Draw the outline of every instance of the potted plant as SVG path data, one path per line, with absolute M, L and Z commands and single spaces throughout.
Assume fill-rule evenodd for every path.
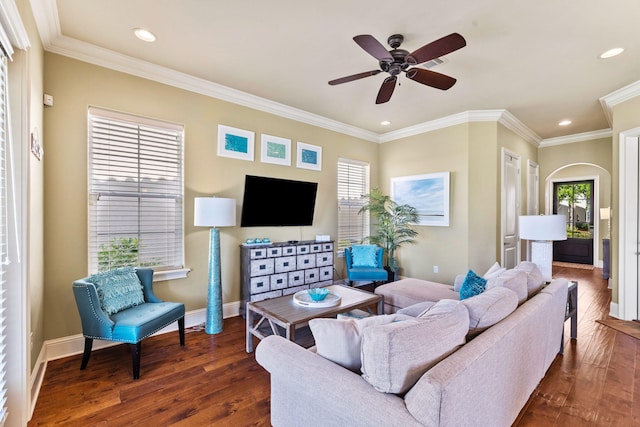
M 376 233 L 367 238 L 370 242 L 381 246 L 384 250 L 386 262 L 385 268 L 389 273 L 389 281 L 395 280 L 399 270 L 397 260 L 395 255 L 398 248 L 407 243 L 414 243 L 417 233 L 412 227 L 418 220 L 418 214 L 416 208 L 406 204 L 401 205 L 392 200 L 388 195 L 383 194 L 379 188 L 373 188 L 368 195 L 365 195 L 366 201 L 365 205 L 360 209 L 359 214 L 368 211 L 375 222 L 376 226 Z

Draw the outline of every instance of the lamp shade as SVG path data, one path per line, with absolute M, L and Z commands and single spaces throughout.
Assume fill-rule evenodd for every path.
M 236 226 L 236 203 L 235 199 L 228 198 L 206 197 L 195 198 L 194 221 L 195 226 L 215 227 Z
M 610 218 L 610 207 L 605 207 L 607 208 L 600 208 L 600 219 L 603 220 L 609 220 Z
M 539 241 L 555 241 L 567 239 L 566 230 L 566 217 L 563 215 L 529 215 L 519 217 L 519 233 L 521 239 Z

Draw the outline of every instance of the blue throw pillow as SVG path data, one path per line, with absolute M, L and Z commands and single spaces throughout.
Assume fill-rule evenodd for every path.
M 469 270 L 461 286 L 460 291 L 460 301 L 480 294 L 485 291 L 487 280 L 479 276 L 471 270 Z
M 378 246 L 374 245 L 355 245 L 351 247 L 352 259 L 352 267 L 369 267 L 374 268 L 378 267 L 376 253 L 377 255 Z
M 144 303 L 144 299 L 142 285 L 133 267 L 124 267 L 112 270 L 95 274 L 89 277 L 87 281 L 95 285 L 102 308 L 108 315 L 116 313 L 127 308 L 135 306 Z

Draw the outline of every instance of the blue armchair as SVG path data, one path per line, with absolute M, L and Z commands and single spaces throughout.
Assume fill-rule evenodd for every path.
M 183 303 L 165 302 L 156 297 L 153 291 L 153 270 L 149 268 L 139 268 L 134 270 L 142 285 L 143 301 L 137 305 L 110 314 L 103 307 L 96 285 L 92 281 L 92 277 L 87 277 L 73 282 L 73 291 L 81 319 L 83 334 L 85 341 L 83 358 L 80 369 L 84 370 L 88 364 L 94 339 L 122 342 L 130 344 L 133 368 L 133 380 L 139 379 L 140 368 L 141 341 L 177 320 L 179 328 L 180 345 L 184 347 L 185 341 L 184 323 L 185 307 Z
M 381 283 L 386 283 L 388 280 L 388 273 L 383 266 L 383 248 L 371 245 L 355 245 L 350 248 L 345 248 L 344 251 L 346 270 L 350 286 L 353 286 L 355 281 L 368 281 L 373 282 L 374 287 Z M 354 263 L 354 250 L 356 258 L 362 249 L 368 253 L 365 260 L 360 260 L 356 259 Z M 374 251 L 372 255 L 370 251 Z

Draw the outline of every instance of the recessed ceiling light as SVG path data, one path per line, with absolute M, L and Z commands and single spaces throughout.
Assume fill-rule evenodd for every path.
M 380 125 L 387 126 L 391 124 L 391 122 L 386 120 L 379 123 L 382 124 Z
M 566 126 L 572 123 L 572 122 L 573 121 L 569 120 L 566 119 L 561 121 L 557 124 L 560 126 Z
M 619 48 L 615 48 L 608 50 L 600 55 L 600 59 L 605 59 L 610 58 L 616 56 L 620 54 L 624 51 L 624 48 L 618 47 Z
M 136 37 L 146 42 L 153 42 L 156 40 L 156 36 L 151 32 L 148 30 L 141 28 L 136 28 L 133 30 Z

